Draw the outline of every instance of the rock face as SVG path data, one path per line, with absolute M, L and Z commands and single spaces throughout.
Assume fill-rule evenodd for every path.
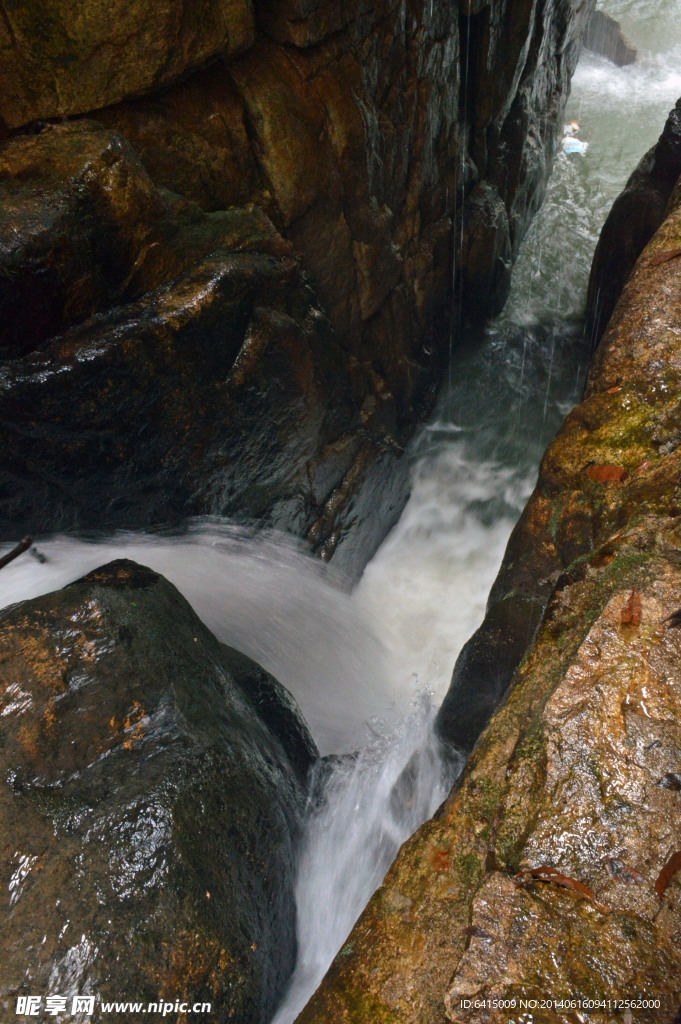
M 585 48 L 604 56 L 620 67 L 635 63 L 637 58 L 637 50 L 626 39 L 618 22 L 601 10 L 596 10 L 592 15 L 588 23 L 584 39 Z
M 4 905 L 0 930 L 0 1003 L 10 1017 L 21 994 L 96 994 L 101 1000 L 212 1002 L 212 1019 L 248 1023 L 268 1021 L 296 958 L 292 858 L 306 793 L 306 773 L 316 757 L 315 747 L 289 694 L 253 663 L 215 640 L 172 586 L 148 569 L 121 560 L 104 567 L 63 590 L 7 609 L 0 619 L 0 738 L 2 786 L 0 793 L 0 867 Z M 98 1002 L 92 1020 L 105 1019 Z
M 369 492 L 382 481 L 375 516 L 390 523 L 406 492 L 406 468 L 396 439 L 394 401 L 373 389 L 373 382 L 357 363 L 349 364 L 287 244 L 261 210 L 241 208 L 207 215 L 192 203 L 154 187 L 131 147 L 119 136 L 90 123 L 80 122 L 7 143 L 0 169 L 19 168 L 21 173 L 4 175 L 1 229 L 7 274 L 0 282 L 5 317 L 1 331 L 6 361 L 0 367 L 0 434 L 7 456 L 0 473 L 0 522 L 38 532 L 77 526 L 141 525 L 207 512 L 266 519 L 305 536 L 330 555 L 339 539 L 354 526 L 347 552 L 372 550 L 381 539 L 367 506 Z M 337 487 L 345 503 L 324 504 Z
M 603 227 L 595 253 L 590 276 L 587 299 L 587 329 L 595 347 L 603 334 L 624 286 L 640 254 L 664 220 L 669 200 L 681 171 L 681 99 L 671 112 L 659 141 L 642 159 L 614 204 Z
M 483 733 L 456 788 L 441 811 L 406 844 L 300 1020 L 300 1024 L 359 1021 L 508 1024 L 511 1005 L 467 1005 L 465 1000 L 515 1000 L 513 1019 L 521 1012 L 520 999 L 539 1001 L 525 1010 L 540 1024 L 568 1024 L 579 1016 L 593 1024 L 610 1024 L 614 1012 L 602 1001 L 622 999 L 623 993 L 640 1002 L 633 1011 L 635 1021 L 673 1024 L 681 1001 L 681 873 L 675 873 L 681 842 L 680 602 L 681 524 L 681 419 L 678 412 L 681 383 L 681 194 L 677 189 L 670 204 L 671 213 L 639 259 L 597 353 L 584 401 L 571 413 L 543 459 L 538 484 L 512 538 L 502 572 L 505 587 L 515 581 L 519 595 L 532 575 L 538 582 L 526 599 L 550 596 L 533 644 L 513 676 L 509 696 Z M 547 999 L 574 1000 L 573 1005 L 541 1006 Z
M 31 121 L 96 109 L 124 98 L 159 88 L 218 55 L 235 53 L 251 45 L 254 35 L 253 10 L 248 0 L 203 0 L 186 5 L 182 0 L 163 0 L 152 5 L 142 0 L 116 0 L 105 5 L 98 0 L 78 0 L 68 4 L 60 0 L 48 0 L 48 4 L 30 1 L 22 4 L 4 3 L 0 20 L 0 117 L 10 129 Z
M 304 5 L 295 0 L 264 0 L 256 5 L 209 3 L 182 12 L 169 38 L 176 5 L 128 5 L 115 36 L 117 10 L 89 0 L 78 13 L 53 0 L 48 38 L 30 4 L 0 16 L 2 115 L 11 137 L 0 149 L 0 290 L 8 316 L 0 343 L 4 357 L 0 420 L 14 462 L 3 482 L 0 524 L 4 536 L 22 535 L 39 508 L 41 528 L 131 525 L 201 513 L 236 515 L 292 530 L 357 573 L 396 517 L 406 496 L 406 468 L 400 450 L 429 406 L 447 357 L 455 271 L 457 303 L 473 314 L 500 307 L 508 287 L 511 262 L 541 196 L 579 43 L 594 0 L 490 0 L 457 6 L 428 0 L 406 7 L 395 2 Z M 83 428 L 100 409 L 96 486 L 105 483 L 113 501 L 88 494 L 93 455 L 73 452 L 93 442 Z M 154 379 L 149 403 L 129 393 L 129 380 L 148 381 Z M 59 426 L 47 437 L 38 406 Z M 77 120 L 45 127 L 45 121 L 66 114 Z M 82 466 L 77 482 L 65 464 Z

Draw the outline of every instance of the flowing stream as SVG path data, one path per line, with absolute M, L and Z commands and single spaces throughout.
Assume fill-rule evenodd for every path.
M 451 784 L 456 766 L 443 764 L 431 727 L 434 710 L 446 692 L 456 655 L 483 618 L 486 599 L 511 530 L 533 486 L 541 454 L 583 388 L 589 353 L 580 324 L 591 257 L 605 214 L 641 155 L 658 137 L 669 109 L 681 93 L 681 2 L 666 0 L 609 0 L 599 6 L 622 22 L 627 35 L 639 49 L 639 63 L 622 69 L 586 52 L 575 75 L 568 116 L 580 122 L 578 137 L 590 145 L 585 155 L 558 155 L 546 199 L 528 235 L 514 272 L 512 293 L 504 313 L 481 336 L 461 341 L 449 383 L 433 416 L 410 445 L 412 495 L 401 519 L 368 567 L 359 586 L 349 595 L 332 568 L 316 563 L 288 538 L 253 533 L 216 520 L 196 521 L 181 537 L 120 534 L 102 541 L 59 537 L 37 541 L 43 560 L 25 555 L 0 573 L 0 606 L 55 589 L 114 557 L 131 557 L 161 572 L 179 587 L 208 626 L 221 638 L 262 663 L 295 695 L 323 754 L 333 755 L 325 765 L 323 797 L 311 812 L 299 863 L 297 887 L 299 960 L 274 1024 L 290 1024 L 307 1001 L 403 842 L 439 805 Z

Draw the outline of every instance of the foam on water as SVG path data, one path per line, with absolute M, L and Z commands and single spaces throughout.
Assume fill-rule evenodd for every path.
M 0 572 L 0 606 L 56 589 L 114 558 L 129 558 L 153 568 L 177 586 L 209 628 L 224 642 L 244 652 L 276 676 L 295 695 L 322 753 L 353 750 L 367 739 L 366 721 L 376 717 L 391 722 L 408 707 L 414 692 L 409 680 L 396 673 L 396 651 L 390 635 L 376 629 L 377 615 L 369 597 L 350 593 L 335 571 L 304 552 L 292 539 L 277 534 L 255 534 L 231 524 L 212 520 L 197 520 L 183 536 L 156 536 L 128 533 L 91 541 L 69 537 L 46 538 L 37 542 L 37 549 L 46 560 L 43 564 L 25 554 Z
M 324 976 L 331 961 L 354 925 L 356 918 L 382 880 L 403 842 L 435 811 L 450 789 L 458 766 L 454 763 L 444 764 L 432 728 L 432 710 L 427 696 L 416 700 L 411 711 L 393 729 L 383 729 L 355 758 L 336 764 L 325 781 L 323 802 L 310 817 L 300 860 L 296 890 L 299 952 L 297 965 L 284 1000 L 272 1024 L 292 1024 Z

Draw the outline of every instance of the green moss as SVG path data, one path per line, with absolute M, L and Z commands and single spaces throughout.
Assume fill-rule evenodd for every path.
M 652 416 L 649 406 L 639 394 L 624 391 L 619 394 L 619 407 L 603 409 L 604 421 L 590 436 L 589 446 L 595 449 L 594 456 L 598 455 L 601 461 L 605 461 L 605 456 L 611 456 L 614 460 L 618 458 L 626 458 L 629 453 L 641 448 L 650 449 L 651 445 Z
M 477 796 L 481 806 L 484 816 L 490 821 L 492 820 L 495 812 L 502 799 L 503 789 L 499 783 L 486 777 L 476 778 Z
M 605 579 L 610 585 L 611 590 L 613 581 L 619 585 L 627 585 L 637 582 L 641 583 L 641 572 L 650 562 L 650 553 L 643 551 L 634 551 L 626 550 L 617 553 L 612 563 L 606 567 L 604 575 Z
M 341 986 L 338 995 L 340 1003 L 346 1006 L 353 1020 L 371 1022 L 375 1024 L 396 1024 L 400 1019 L 399 1011 L 389 1009 L 384 1003 L 365 989 L 361 991 L 354 987 L 346 986 Z M 334 1002 L 337 996 L 334 991 Z
M 478 855 L 472 852 L 468 852 L 459 856 L 454 865 L 454 871 L 459 877 L 462 886 L 470 890 L 477 888 L 482 880 L 482 867 Z
M 519 869 L 520 851 L 524 845 L 528 830 L 528 824 L 525 818 L 521 816 L 509 815 L 504 820 L 503 833 L 498 837 L 497 854 L 497 859 L 511 874 L 515 874 Z
M 525 761 L 536 762 L 541 759 L 543 761 L 545 757 L 546 749 L 546 738 L 540 721 L 536 718 L 531 724 L 520 740 L 516 748 L 515 757 L 518 761 Z

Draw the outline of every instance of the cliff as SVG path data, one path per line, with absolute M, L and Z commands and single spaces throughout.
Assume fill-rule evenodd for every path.
M 452 309 L 474 315 L 500 308 L 508 287 L 511 262 L 541 196 L 591 0 L 488 0 L 326 4 L 295 0 L 227 2 L 102 5 L 98 0 L 52 1 L 48 13 L 34 4 L 3 7 L 0 19 L 0 210 L 0 279 L 5 315 L 0 342 L 0 434 L 9 459 L 0 479 L 0 521 L 4 533 L 175 522 L 193 514 L 219 513 L 293 530 L 325 557 L 337 556 L 351 573 L 358 573 L 398 514 L 408 492 L 403 447 L 432 398 L 449 355 Z

